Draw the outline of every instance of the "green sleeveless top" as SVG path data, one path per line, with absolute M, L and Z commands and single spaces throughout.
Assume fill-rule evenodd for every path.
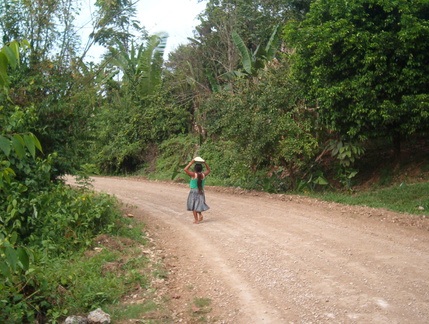
M 193 189 L 198 189 L 198 180 L 196 177 L 195 179 L 191 179 L 190 182 L 190 188 Z M 205 177 L 203 180 L 202 178 L 202 188 L 204 188 L 205 181 Z

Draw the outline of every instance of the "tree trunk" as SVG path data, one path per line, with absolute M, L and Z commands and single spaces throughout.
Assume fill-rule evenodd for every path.
M 395 132 L 394 131 L 392 140 L 394 156 L 395 160 L 400 160 L 401 158 L 401 135 L 399 132 Z

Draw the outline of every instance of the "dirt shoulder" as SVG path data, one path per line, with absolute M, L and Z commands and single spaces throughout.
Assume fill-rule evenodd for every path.
M 257 193 L 242 190 L 206 187 L 207 204 L 212 208 L 204 214 L 204 221 L 198 225 L 192 224 L 192 215 L 186 209 L 187 186 L 136 179 L 96 177 L 94 187 L 98 190 L 109 192 L 133 207 L 135 217 L 146 223 L 148 230 L 167 268 L 168 278 L 163 288 L 172 308 L 174 323 L 279 323 L 429 323 L 429 224 L 428 219 L 378 209 L 340 205 L 303 197 Z

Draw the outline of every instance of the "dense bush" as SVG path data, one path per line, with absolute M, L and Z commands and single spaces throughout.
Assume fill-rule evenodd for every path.
M 0 132 L 0 323 L 28 323 L 37 320 L 45 322 L 46 318 L 55 318 L 61 316 L 61 308 L 58 308 L 58 298 L 55 293 L 59 284 L 48 274 L 51 266 L 59 260 L 65 260 L 83 248 L 89 246 L 96 235 L 115 231 L 120 224 L 121 214 L 116 200 L 106 194 L 97 194 L 86 189 L 72 189 L 57 178 L 54 166 L 57 154 L 43 155 L 39 140 L 29 131 L 37 120 L 32 109 L 6 108 L 0 110 L 0 119 L 2 126 Z M 54 314 L 55 308 L 60 311 Z
M 286 57 L 283 63 L 271 66 L 258 73 L 258 80 L 236 79 L 234 92 L 228 91 L 215 93 L 210 99 L 206 100 L 202 108 L 206 116 L 205 128 L 208 135 L 219 148 L 224 147 L 224 156 L 233 156 L 229 168 L 233 170 L 230 175 L 235 178 L 233 182 L 259 189 L 273 186 L 272 191 L 277 186 L 294 189 L 299 178 L 309 171 L 309 165 L 320 151 L 323 143 L 319 143 L 320 131 L 316 126 L 318 116 L 300 101 L 299 92 L 296 85 L 291 78 Z
M 92 146 L 92 159 L 101 171 L 107 173 L 122 173 L 133 172 L 146 161 L 143 158 L 152 145 L 158 144 L 172 136 L 176 136 L 186 132 L 189 115 L 186 111 L 173 104 L 161 93 L 145 97 L 144 102 L 137 104 L 125 95 L 121 95 L 118 91 L 111 101 L 106 103 L 95 118 L 95 127 L 94 132 L 98 135 Z
M 12 179 L 10 188 L 21 188 L 20 191 L 7 192 L 4 187 L 1 193 L 7 195 L 5 202 L 9 203 L 8 208 L 1 208 L 0 239 L 1 256 L 0 261 L 0 277 L 2 282 L 0 292 L 0 322 L 30 322 L 48 315 L 57 306 L 58 302 L 55 291 L 60 283 L 47 276 L 47 272 L 54 263 L 60 260 L 66 260 L 81 249 L 90 245 L 97 234 L 113 232 L 118 229 L 121 214 L 114 199 L 106 195 L 99 195 L 89 191 L 82 191 L 73 189 L 61 183 L 51 185 L 38 192 L 16 183 Z

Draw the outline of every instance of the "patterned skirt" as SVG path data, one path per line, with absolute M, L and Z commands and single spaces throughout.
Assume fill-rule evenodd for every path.
M 204 190 L 202 194 L 200 194 L 198 189 L 191 189 L 188 196 L 187 203 L 187 210 L 189 211 L 193 211 L 202 212 L 208 210 L 210 207 L 206 204 Z

